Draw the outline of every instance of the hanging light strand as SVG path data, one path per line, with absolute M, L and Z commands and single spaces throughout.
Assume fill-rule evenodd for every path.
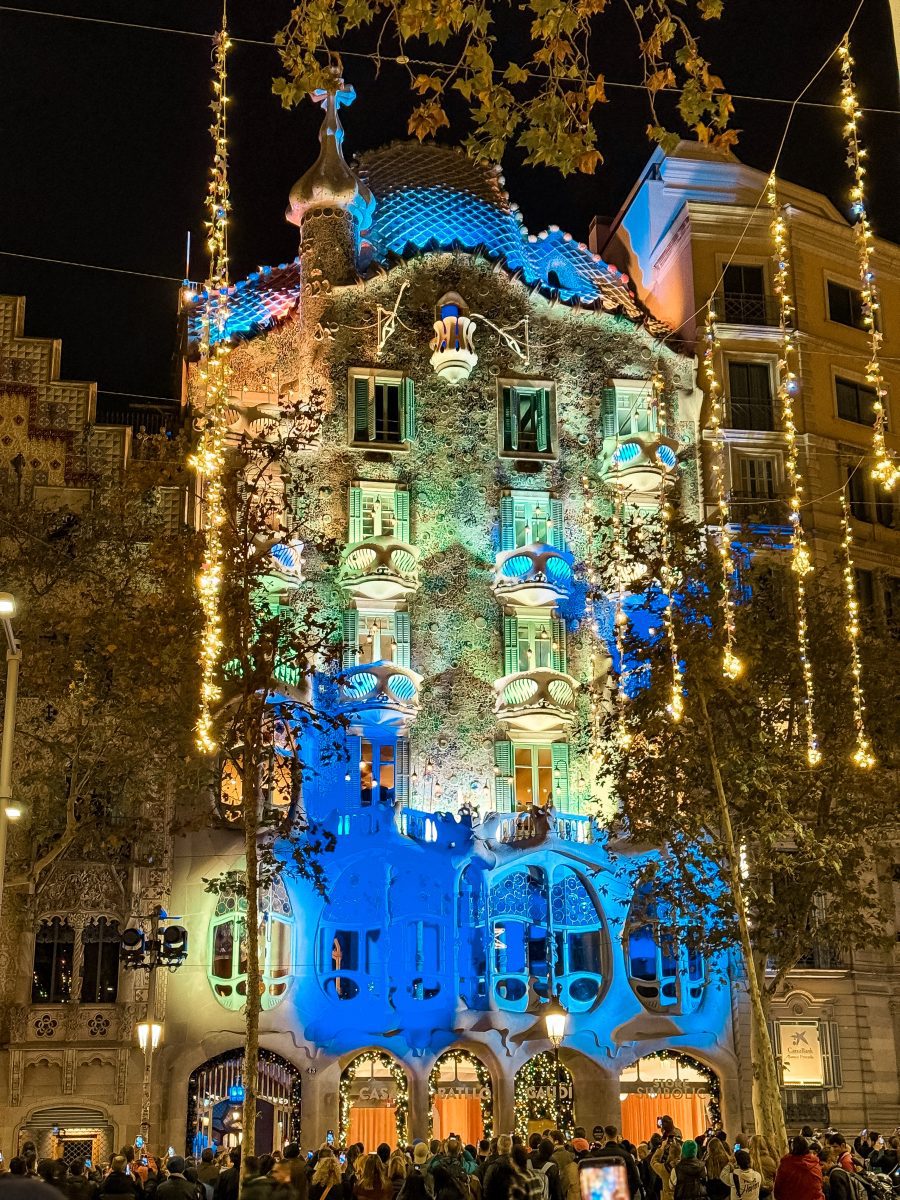
M 845 35 L 838 51 L 841 67 L 841 106 L 846 118 L 844 133 L 847 149 L 847 163 L 854 176 L 850 195 L 856 238 L 862 319 L 869 339 L 869 360 L 866 367 L 866 380 L 875 391 L 874 408 L 873 445 L 875 463 L 872 469 L 872 477 L 887 490 L 892 491 L 900 481 L 900 471 L 894 458 L 888 451 L 885 440 L 886 420 L 885 403 L 887 394 L 880 364 L 880 352 L 882 341 L 879 294 L 871 262 L 873 250 L 873 235 L 865 200 L 866 151 L 860 141 L 859 130 L 862 110 L 859 105 L 853 77 L 853 59 L 850 54 L 849 35 Z
M 615 740 L 620 750 L 625 751 L 632 745 L 633 737 L 627 725 L 626 707 L 628 702 L 627 689 L 628 671 L 625 658 L 624 633 L 628 623 L 628 616 L 625 607 L 628 574 L 627 569 L 628 553 L 626 543 L 624 491 L 616 468 L 614 504 L 612 519 L 613 538 L 612 551 L 614 566 L 615 594 L 614 611 L 614 634 L 618 663 L 618 684 L 616 696 L 617 714 Z
M 852 548 L 853 542 L 849 507 L 845 488 L 840 491 L 841 506 L 843 562 L 843 577 L 847 616 L 847 630 L 851 653 L 852 694 L 856 747 L 852 757 L 853 762 L 862 769 L 870 769 L 877 764 L 867 733 L 865 717 L 866 706 L 862 682 L 862 670 L 859 646 L 861 634 L 859 619 L 859 605 Z
M 803 482 L 800 466 L 794 405 L 799 386 L 797 347 L 790 274 L 791 266 L 788 230 L 783 210 L 779 207 L 775 172 L 768 177 L 767 198 L 772 214 L 771 230 L 774 252 L 774 288 L 779 308 L 780 350 L 777 368 L 777 391 L 782 427 L 787 444 L 786 469 L 790 485 L 791 563 L 796 582 L 797 640 L 804 687 L 804 706 L 807 759 L 810 766 L 818 765 L 821 757 L 815 723 L 814 678 L 809 653 L 808 609 L 806 591 L 806 578 L 814 569 L 802 522 Z
M 214 708 L 221 696 L 218 675 L 223 645 L 220 599 L 223 571 L 222 533 L 226 518 L 224 474 L 228 431 L 227 406 L 230 370 L 227 332 L 229 270 L 228 253 L 228 216 L 230 209 L 227 130 L 227 54 L 230 47 L 225 7 L 223 3 L 222 26 L 213 43 L 212 125 L 213 157 L 207 193 L 207 243 L 210 267 L 201 322 L 199 377 L 205 391 L 199 445 L 189 464 L 196 470 L 203 508 L 204 547 L 197 588 L 203 617 L 200 652 L 201 682 L 199 713 L 195 731 L 198 748 L 207 754 L 216 751 Z
M 670 482 L 669 473 L 664 467 L 661 473 L 659 502 L 661 526 L 660 541 L 660 581 L 664 595 L 663 620 L 671 663 L 672 678 L 670 696 L 667 712 L 673 721 L 679 722 L 683 715 L 683 681 L 674 616 L 675 573 L 672 562 L 672 529 L 673 511 L 669 500 Z M 665 382 L 661 374 L 655 371 L 651 384 L 657 408 L 658 425 L 661 432 L 668 434 L 668 414 L 666 405 Z
M 724 629 L 723 674 L 732 680 L 740 676 L 744 665 L 735 652 L 735 608 L 732 586 L 736 572 L 729 521 L 729 506 L 727 497 L 725 475 L 725 453 L 726 445 L 723 426 L 722 391 L 716 368 L 716 353 L 719 345 L 716 329 L 716 314 L 713 301 L 709 302 L 705 325 L 704 369 L 710 398 L 710 425 L 713 436 L 712 472 L 719 530 L 719 549 L 722 570 L 721 599 Z
M 597 602 L 601 583 L 595 560 L 593 524 L 589 541 L 588 574 L 590 614 L 590 627 L 593 644 L 590 662 L 590 676 L 589 693 L 591 730 L 590 763 L 592 789 L 599 786 L 602 761 L 603 689 L 599 682 L 602 676 L 602 663 L 608 656 Z M 597 489 L 589 476 L 583 475 L 582 482 L 586 507 L 593 523 L 597 509 Z

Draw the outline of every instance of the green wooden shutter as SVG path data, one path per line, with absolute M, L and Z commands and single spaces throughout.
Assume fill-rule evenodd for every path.
M 604 437 L 617 437 L 618 431 L 616 391 L 614 387 L 602 388 L 601 399 L 602 432 Z
M 410 794 L 410 746 L 407 738 L 398 738 L 395 749 L 395 798 L 404 805 L 408 805 Z
M 396 652 L 395 657 L 397 664 L 409 669 L 411 665 L 411 641 L 410 616 L 408 612 L 399 611 L 394 614 L 394 635 L 396 643 Z
M 503 434 L 505 450 L 514 450 L 518 448 L 518 396 L 516 390 L 510 387 L 503 387 Z
M 361 541 L 363 537 L 362 526 L 362 488 L 352 485 L 349 491 L 349 497 L 348 510 L 349 514 L 348 531 L 348 542 L 352 544 Z
M 552 627 L 552 634 L 551 661 L 554 670 L 565 673 L 567 669 L 566 636 L 566 629 L 564 620 L 554 618 L 551 623 Z
M 565 550 L 565 538 L 563 504 L 561 500 L 551 499 L 549 503 L 549 509 L 551 524 L 548 541 L 556 549 L 561 551 Z
M 401 386 L 401 403 L 402 407 L 401 420 L 401 438 L 406 442 L 414 441 L 416 430 L 415 394 L 414 381 L 408 377 L 404 377 Z
M 409 543 L 411 539 L 410 532 L 410 496 L 408 491 L 398 489 L 393 496 L 393 506 L 395 525 L 395 536 L 398 540 Z
M 534 393 L 536 440 L 538 452 L 550 452 L 550 393 L 548 389 L 536 389 Z
M 519 668 L 518 651 L 518 619 L 513 616 L 505 616 L 503 620 L 504 655 L 504 674 L 508 675 L 518 672 Z
M 374 441 L 376 437 L 376 392 L 377 380 L 370 376 L 367 381 L 368 387 L 366 417 L 367 440 Z
M 359 664 L 359 612 L 355 608 L 343 611 L 343 665 L 346 670 Z
M 494 743 L 495 779 L 495 795 L 496 811 L 501 812 L 513 812 L 513 790 L 514 786 L 510 781 L 513 775 L 513 760 L 512 743 L 508 741 L 498 741 Z
M 501 551 L 513 549 L 515 545 L 514 501 L 512 496 L 501 496 L 500 501 L 500 547 Z
M 354 381 L 354 441 L 366 440 L 370 437 L 369 431 L 369 418 L 370 380 L 368 376 L 355 376 Z
M 569 746 L 567 742 L 551 743 L 551 750 L 553 774 L 553 804 L 556 809 L 565 812 L 569 810 Z

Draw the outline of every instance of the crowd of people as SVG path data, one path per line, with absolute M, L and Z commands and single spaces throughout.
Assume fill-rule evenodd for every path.
M 724 1131 L 711 1129 L 695 1139 L 683 1138 L 671 1117 L 663 1116 L 654 1135 L 636 1145 L 620 1137 L 614 1125 L 575 1129 L 570 1139 L 552 1128 L 525 1138 L 507 1133 L 469 1146 L 456 1136 L 393 1147 L 385 1143 L 369 1150 L 360 1142 L 339 1149 L 329 1141 L 304 1155 L 297 1143 L 290 1143 L 280 1152 L 242 1159 L 241 1149 L 204 1149 L 199 1158 L 169 1154 L 164 1160 L 127 1146 L 103 1166 L 54 1158 L 39 1160 L 31 1142 L 0 1173 L 0 1200 L 5 1180 L 39 1180 L 70 1200 L 102 1200 L 110 1196 L 131 1200 L 238 1200 L 239 1187 L 242 1200 L 608 1200 L 684 1200 L 861 1200 L 894 1194 L 894 1184 L 900 1189 L 900 1138 L 863 1130 L 851 1146 L 838 1131 L 816 1132 L 808 1127 L 791 1139 L 789 1152 L 781 1157 L 764 1135 L 738 1135 L 732 1143 Z M 616 1194 L 593 1195 L 590 1173 L 580 1169 L 617 1163 L 622 1185 Z

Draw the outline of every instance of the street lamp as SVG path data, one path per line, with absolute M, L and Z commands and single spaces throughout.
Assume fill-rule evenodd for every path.
M 161 1040 L 162 1028 L 161 1024 L 144 1021 L 137 1025 L 137 1031 L 138 1042 L 141 1049 L 145 1054 L 149 1051 L 151 1053 L 157 1049 Z
M 562 988 L 558 987 L 556 995 L 551 997 L 543 1009 L 543 1013 L 547 1035 L 553 1046 L 554 1052 L 555 1110 L 555 1128 L 560 1129 L 560 1068 L 559 1049 L 567 1031 L 568 1014 L 560 1002 L 559 997 Z
M 21 649 L 15 637 L 10 618 L 16 613 L 16 600 L 10 593 L 0 591 L 0 616 L 7 642 L 7 667 L 2 740 L 0 744 L 0 912 L 1 914 L 4 888 L 8 821 L 18 819 L 21 815 L 21 808 L 12 800 L 12 767 L 16 714 L 19 667 L 21 662 Z

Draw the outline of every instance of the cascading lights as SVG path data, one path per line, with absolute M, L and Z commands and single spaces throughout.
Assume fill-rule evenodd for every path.
M 793 300 L 790 278 L 791 265 L 787 223 L 778 202 L 776 177 L 773 171 L 767 183 L 767 200 L 772 213 L 771 231 L 774 253 L 774 288 L 779 307 L 780 348 L 777 369 L 777 392 L 783 432 L 787 442 L 786 469 L 791 488 L 790 507 L 792 566 L 796 581 L 797 627 L 798 650 L 804 684 L 804 707 L 807 761 L 811 767 L 822 761 L 815 724 L 814 678 L 809 653 L 808 613 L 805 578 L 814 570 L 803 526 L 801 513 L 803 490 L 793 401 L 798 393 L 797 350 Z
M 229 267 L 228 256 L 228 216 L 230 209 L 227 131 L 227 54 L 231 44 L 227 31 L 226 10 L 223 4 L 222 25 L 213 42 L 213 88 L 212 113 L 213 159 L 207 193 L 207 243 L 210 265 L 201 330 L 199 376 L 204 389 L 199 446 L 189 461 L 196 473 L 202 505 L 204 548 L 197 584 L 203 622 L 199 660 L 201 671 L 199 714 L 195 729 L 196 744 L 203 753 L 213 753 L 217 748 L 214 709 L 221 696 L 218 675 L 223 646 L 220 598 L 223 575 L 223 549 L 222 534 L 226 519 L 224 476 L 228 430 L 227 409 L 230 369 L 227 336 Z
M 672 676 L 670 696 L 667 712 L 673 721 L 679 722 L 684 714 L 683 699 L 684 684 L 675 629 L 673 596 L 675 588 L 675 574 L 672 563 L 672 526 L 673 512 L 669 499 L 669 479 L 667 471 L 662 471 L 660 480 L 661 560 L 660 579 L 665 599 L 663 618 L 671 664 Z M 664 434 L 669 434 L 664 378 L 656 371 L 650 381 L 657 409 L 659 431 Z
M 871 476 L 888 491 L 894 490 L 900 480 L 900 469 L 887 448 L 885 440 L 886 421 L 885 402 L 887 395 L 879 359 L 883 337 L 880 320 L 880 300 L 871 261 L 873 250 L 873 235 L 865 200 L 865 149 L 860 142 L 859 131 L 861 112 L 856 93 L 852 69 L 854 63 L 850 53 L 849 34 L 845 36 L 838 50 L 841 69 L 841 107 L 847 119 L 844 131 L 847 148 L 847 162 L 853 173 L 853 184 L 850 195 L 856 236 L 862 317 L 869 341 L 869 360 L 866 367 L 866 380 L 875 392 L 874 408 L 873 445 L 875 461 Z
M 856 587 L 855 568 L 852 551 L 852 533 L 846 489 L 840 491 L 841 508 L 843 563 L 843 577 L 847 617 L 847 634 L 851 652 L 852 697 L 856 747 L 851 759 L 860 769 L 869 770 L 877 764 L 866 729 L 865 712 L 865 700 L 862 682 L 862 670 L 859 646 L 861 632 L 859 620 L 859 604 Z

